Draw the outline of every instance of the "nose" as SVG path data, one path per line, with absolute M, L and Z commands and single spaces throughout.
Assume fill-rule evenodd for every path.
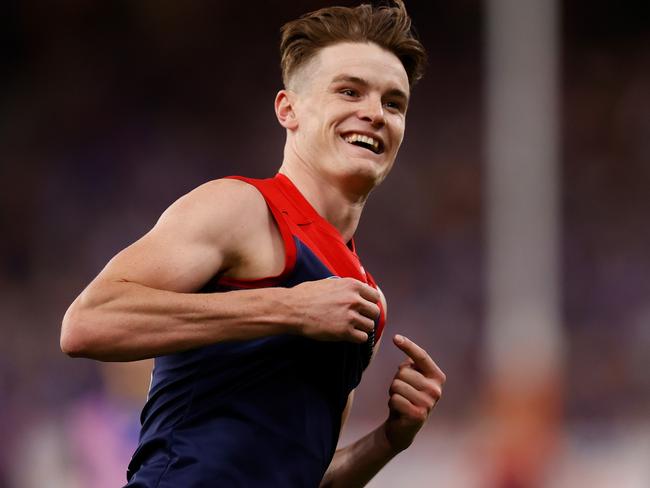
M 360 106 L 358 115 L 362 120 L 370 122 L 373 127 L 380 128 L 385 125 L 385 118 L 384 109 L 382 101 L 379 97 L 369 96 L 363 101 L 361 106 Z

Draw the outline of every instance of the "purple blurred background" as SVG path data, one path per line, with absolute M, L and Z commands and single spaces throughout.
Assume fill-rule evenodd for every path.
M 0 302 L 2 338 L 0 352 L 0 487 L 119 486 L 136 439 L 138 415 L 148 384 L 149 364 L 108 365 L 64 356 L 58 348 L 59 323 L 68 305 L 114 254 L 146 232 L 169 203 L 204 181 L 232 174 L 271 176 L 280 165 L 285 135 L 273 114 L 273 98 L 281 87 L 278 50 L 279 26 L 303 13 L 329 4 L 322 1 L 284 2 L 90 2 L 69 0 L 52 2 L 7 2 L 0 16 Z M 649 3 L 573 0 L 562 5 L 562 247 L 563 319 L 568 361 L 564 376 L 563 449 L 550 469 L 554 476 L 545 486 L 611 486 L 650 486 L 650 470 L 644 465 L 650 454 L 650 206 L 650 11 Z M 399 457 L 370 486 L 392 486 L 407 472 L 412 486 L 477 487 L 470 473 L 477 455 L 471 439 L 484 388 L 481 361 L 484 302 L 484 107 L 483 4 L 477 0 L 435 1 L 408 3 L 410 13 L 429 54 L 429 71 L 413 93 L 405 142 L 391 176 L 370 198 L 357 235 L 360 254 L 388 297 L 390 318 L 387 331 L 407 334 L 427 349 L 450 378 L 441 403 L 410 453 Z M 386 342 L 360 387 L 346 441 L 384 420 L 389 381 L 402 357 Z

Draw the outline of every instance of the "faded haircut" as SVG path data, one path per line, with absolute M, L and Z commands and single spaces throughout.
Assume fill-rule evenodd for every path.
M 406 72 L 411 87 L 423 76 L 426 63 L 426 52 L 412 28 L 403 0 L 393 0 L 390 6 L 376 6 L 364 4 L 352 8 L 337 6 L 324 8 L 304 15 L 297 19 L 286 23 L 281 29 L 281 41 L 280 45 L 282 76 L 285 87 L 288 88 L 293 75 L 317 54 L 319 50 L 331 45 L 346 42 L 373 43 L 394 54 L 401 62 Z

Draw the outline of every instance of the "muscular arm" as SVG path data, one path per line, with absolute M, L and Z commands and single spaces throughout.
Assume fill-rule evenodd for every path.
M 243 340 L 284 333 L 298 333 L 322 340 L 365 341 L 375 312 L 369 287 L 351 280 L 325 280 L 303 284 L 290 289 L 272 288 L 203 294 L 194 293 L 216 274 L 225 273 L 235 277 L 258 272 L 262 276 L 281 272 L 284 260 L 281 241 L 263 199 L 255 189 L 240 181 L 218 180 L 198 188 L 172 205 L 148 234 L 115 256 L 73 303 L 65 314 L 61 334 L 61 349 L 69 355 L 116 361 L 130 361 L 189 349 L 222 341 Z M 340 318 L 335 322 L 326 320 L 328 314 Z M 281 257 L 279 267 L 276 259 L 278 243 Z

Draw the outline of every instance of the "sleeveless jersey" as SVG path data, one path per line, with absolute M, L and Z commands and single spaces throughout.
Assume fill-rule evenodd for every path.
M 334 454 L 339 436 L 341 416 L 349 394 L 358 384 L 384 326 L 384 310 L 366 344 L 315 341 L 296 335 L 277 335 L 247 341 L 225 342 L 155 358 L 149 395 L 142 412 L 140 442 L 127 471 L 128 487 L 166 488 L 217 487 L 317 487 Z M 348 247 L 335 228 L 318 214 L 286 176 L 279 174 L 273 178 L 261 180 L 233 177 L 253 185 L 263 196 L 277 224 L 284 243 L 285 266 L 280 276 L 244 281 L 217 276 L 200 291 L 206 293 L 275 286 L 291 287 L 303 282 L 332 277 L 352 277 L 376 287 L 372 277 L 365 272 L 351 242 Z

